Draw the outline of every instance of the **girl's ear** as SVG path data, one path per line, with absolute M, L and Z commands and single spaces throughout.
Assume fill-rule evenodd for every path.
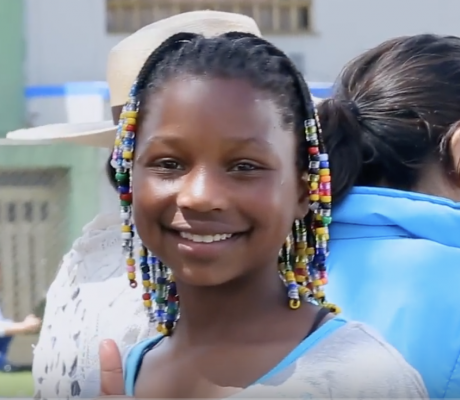
M 307 215 L 309 211 L 310 199 L 309 187 L 308 182 L 308 175 L 304 173 L 299 180 L 298 187 L 298 195 L 297 208 L 295 218 L 298 219 L 303 219 Z
M 455 170 L 459 176 L 460 174 L 460 122 L 456 124 L 458 128 L 457 128 L 452 135 L 449 144 L 449 151 L 451 155 Z

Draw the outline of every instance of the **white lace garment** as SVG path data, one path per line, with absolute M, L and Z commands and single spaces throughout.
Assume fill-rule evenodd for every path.
M 135 289 L 130 288 L 126 275 L 125 259 L 122 253 L 119 216 L 115 214 L 98 215 L 91 223 L 84 227 L 82 237 L 76 240 L 69 253 L 65 255 L 57 275 L 48 292 L 43 324 L 38 343 L 34 351 L 33 372 L 36 399 L 91 397 L 98 395 L 99 385 L 99 369 L 98 346 L 103 339 L 114 339 L 122 352 L 127 347 L 149 336 L 151 332 L 147 316 L 142 303 L 142 285 Z

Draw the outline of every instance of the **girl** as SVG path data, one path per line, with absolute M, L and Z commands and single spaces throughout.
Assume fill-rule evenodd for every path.
M 68 398 L 72 397 L 89 398 L 96 396 L 100 388 L 98 348 L 100 339 L 110 337 L 122 349 L 147 337 L 152 333 L 141 302 L 136 301 L 142 294 L 141 286 L 133 291 L 125 284 L 124 259 L 121 247 L 122 239 L 119 234 L 120 217 L 118 213 L 99 215 L 84 228 L 83 234 L 73 245 L 69 253 L 65 255 L 56 278 L 49 289 L 43 327 L 38 344 L 35 350 L 33 371 L 37 398 Z M 170 36 L 184 29 L 211 36 L 230 31 L 250 32 L 256 35 L 261 35 L 254 19 L 242 15 L 208 10 L 183 13 L 150 24 L 126 38 L 111 50 L 108 62 L 108 79 L 111 96 L 112 113 L 117 121 L 131 85 L 150 52 Z M 9 133 L 9 138 L 25 140 L 40 139 L 46 142 L 63 142 L 112 148 L 116 133 L 116 124 L 105 123 L 63 124 L 40 127 Z
M 130 285 L 136 287 L 133 222 L 143 243 L 139 253 L 145 304 L 160 334 L 140 343 L 127 353 L 124 367 L 126 395 L 141 398 L 311 397 L 424 398 L 425 389 L 417 373 L 388 345 L 366 327 L 334 316 L 338 309 L 326 301 L 323 287 L 327 282 L 325 264 L 331 208 L 329 167 L 314 106 L 304 80 L 285 54 L 266 41 L 253 35 L 234 32 L 211 38 L 189 33 L 174 34 L 150 55 L 139 74 L 121 116 L 113 160 L 120 193 L 123 237 Z
M 421 373 L 431 398 L 460 398 L 460 314 L 456 312 L 460 299 L 457 283 L 460 279 L 460 170 L 460 38 L 431 35 L 417 35 L 392 39 L 365 53 L 345 67 L 336 84 L 334 96 L 320 105 L 319 109 L 332 166 L 336 206 L 331 231 L 331 253 L 328 268 L 331 279 L 330 296 L 342 305 L 345 316 L 363 321 L 376 328 Z

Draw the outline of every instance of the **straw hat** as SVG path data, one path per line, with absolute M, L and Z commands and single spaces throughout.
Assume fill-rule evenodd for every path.
M 233 31 L 243 32 L 261 36 L 260 30 L 252 18 L 238 14 L 208 10 L 206 11 L 196 11 L 179 14 L 156 22 L 141 29 L 122 41 L 111 50 L 108 57 L 107 80 L 110 92 L 110 103 L 112 108 L 123 106 L 127 100 L 130 89 L 144 63 L 150 54 L 168 38 L 179 32 L 190 32 L 204 35 L 210 37 Z M 64 142 L 97 147 L 112 148 L 114 143 L 117 128 L 112 121 L 101 121 L 103 122 L 79 123 L 65 123 L 48 125 L 9 132 L 6 137 L 18 141 L 34 141 L 41 140 L 43 144 L 48 143 Z

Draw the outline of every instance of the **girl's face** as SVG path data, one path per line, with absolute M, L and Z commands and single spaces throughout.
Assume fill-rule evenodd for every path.
M 283 127 L 280 113 L 270 97 L 243 80 L 182 77 L 168 82 L 163 90 L 151 96 L 141 105 L 142 116 L 136 141 L 136 153 L 133 172 L 133 209 L 136 229 L 144 244 L 172 270 L 177 280 L 191 285 L 208 286 L 222 284 L 251 273 L 262 267 L 275 268 L 279 251 L 292 226 L 294 219 L 303 217 L 307 210 L 308 195 L 301 184 L 296 166 L 296 142 L 294 134 Z

